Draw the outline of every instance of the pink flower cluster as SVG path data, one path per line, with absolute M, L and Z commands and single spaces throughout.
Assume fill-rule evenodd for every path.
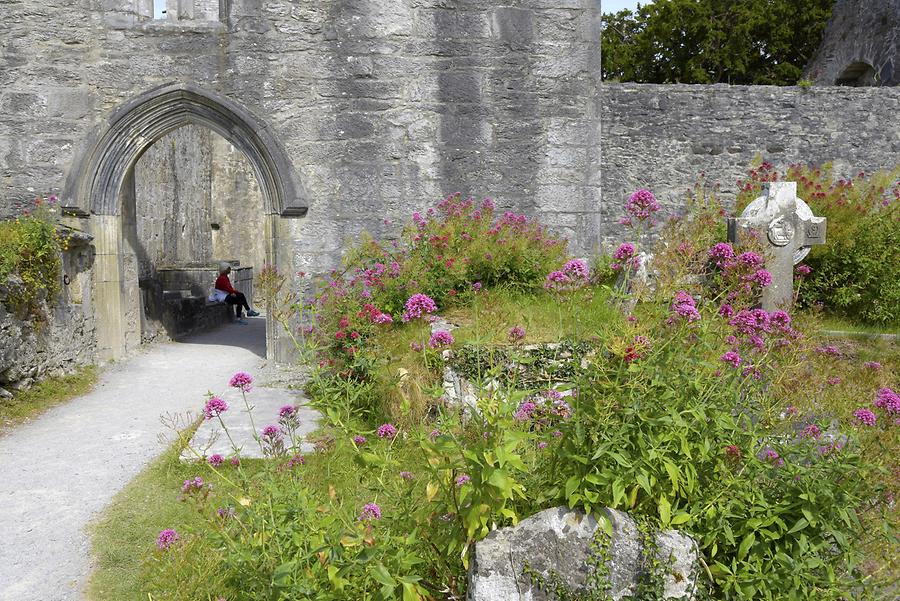
M 381 438 L 393 439 L 397 434 L 397 428 L 393 424 L 389 423 L 385 423 L 380 426 L 377 430 L 377 435 Z
M 861 408 L 854 411 L 853 415 L 858 424 L 869 426 L 875 426 L 877 419 L 876 415 L 870 410 L 866 408 Z
M 253 378 L 247 372 L 236 372 L 230 380 L 229 385 L 234 388 L 238 388 L 243 392 L 248 392 L 251 390 L 251 386 L 253 382 Z
M 418 293 L 411 296 L 407 301 L 405 305 L 405 311 L 402 317 L 403 322 L 408 322 L 422 317 L 428 314 L 434 313 L 437 309 L 436 302 L 425 294 Z
M 509 341 L 514 343 L 520 341 L 524 339 L 526 335 L 525 329 L 520 326 L 515 326 L 509 330 L 507 337 Z
M 228 410 L 228 405 L 223 399 L 215 396 L 209 398 L 204 408 L 204 417 L 208 420 L 219 416 Z
M 689 323 L 699 321 L 701 317 L 697 309 L 695 300 L 690 294 L 685 291 L 677 291 L 669 310 L 674 314 L 668 318 L 667 323 L 675 323 L 680 318 Z
M 382 513 L 380 507 L 375 503 L 366 503 L 363 507 L 357 521 L 376 521 L 382 519 Z
M 391 315 L 380 311 L 373 303 L 365 303 L 362 310 L 356 315 L 361 318 L 367 318 L 371 323 L 378 324 L 388 324 L 393 323 L 393 319 Z M 347 327 L 349 323 L 345 325 L 341 325 L 342 328 Z
M 585 261 L 578 259 L 574 259 L 569 261 L 564 265 L 563 269 L 550 272 L 545 279 L 544 288 L 550 291 L 560 292 L 579 288 L 588 282 L 589 276 L 589 271 Z
M 628 221 L 635 219 L 642 222 L 648 220 L 657 212 L 662 208 L 652 192 L 646 189 L 637 189 L 629 198 L 625 204 L 625 210 L 628 215 L 625 225 L 630 225 L 634 222 Z
M 440 330 L 433 333 L 430 338 L 428 343 L 430 348 L 435 350 L 451 346 L 455 342 L 453 337 L 448 331 Z
M 620 245 L 613 254 L 614 262 L 610 264 L 610 268 L 617 272 L 624 267 L 629 265 L 636 270 L 640 265 L 640 258 L 634 255 L 636 251 L 634 245 L 628 242 L 620 244 Z
M 159 534 L 156 542 L 157 546 L 160 550 L 167 550 L 179 540 L 180 540 L 179 534 L 173 529 L 164 529 Z
M 900 414 L 900 395 L 889 388 L 885 387 L 879 389 L 874 402 L 874 406 L 883 409 L 890 414 Z

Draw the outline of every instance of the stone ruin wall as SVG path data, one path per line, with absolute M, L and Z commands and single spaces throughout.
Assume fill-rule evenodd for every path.
M 636 187 L 651 187 L 673 212 L 701 171 L 722 183 L 726 198 L 757 153 L 777 164 L 833 160 L 844 171 L 896 166 L 900 154 L 899 89 L 730 87 L 599 84 L 598 0 L 516 0 L 503 7 L 489 0 L 397 0 L 328 0 L 320 2 L 237 0 L 229 2 L 220 21 L 204 2 L 180 20 L 163 23 L 147 20 L 149 0 L 89 0 L 76 4 L 61 0 L 5 2 L 5 17 L 0 23 L 0 215 L 10 215 L 14 201 L 61 190 L 75 162 L 109 114 L 130 98 L 167 82 L 188 82 L 231 98 L 265 121 L 286 150 L 310 196 L 309 215 L 304 218 L 279 218 L 280 267 L 287 271 L 323 272 L 337 263 L 345 240 L 366 229 L 383 236 L 395 236 L 404 217 L 454 191 L 496 197 L 499 207 L 535 215 L 572 240 L 573 252 L 586 253 L 623 235 L 615 223 L 626 195 Z M 212 162 L 212 199 L 252 195 L 255 184 L 225 147 Z M 213 256 L 236 246 L 234 228 L 212 233 Z M 148 151 L 145 161 L 157 160 L 151 172 L 177 160 L 162 143 Z M 221 224 L 247 220 L 230 203 Z M 75 222 L 90 230 L 90 219 Z M 603 120 L 602 175 L 600 129 Z
M 820 85 L 834 85 L 845 76 L 855 74 L 859 80 L 856 85 L 900 86 L 900 0 L 837 0 L 830 20 L 823 35 L 823 41 L 806 70 L 806 77 Z M 871 73 L 861 73 L 859 67 L 871 66 Z

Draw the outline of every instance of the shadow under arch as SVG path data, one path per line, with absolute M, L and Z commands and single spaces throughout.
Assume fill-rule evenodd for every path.
M 119 192 L 126 175 L 146 149 L 168 133 L 188 124 L 202 125 L 216 132 L 247 156 L 257 177 L 267 213 L 289 217 L 304 216 L 307 211 L 309 197 L 302 185 L 287 155 L 267 125 L 249 111 L 227 97 L 188 83 L 170 83 L 144 92 L 115 109 L 100 130 L 89 141 L 88 148 L 70 174 L 66 184 L 64 209 L 75 214 L 116 215 L 119 211 Z
M 231 99 L 188 83 L 170 83 L 145 92 L 119 106 L 87 142 L 85 151 L 68 177 L 62 210 L 87 218 L 95 246 L 94 295 L 93 302 L 96 321 L 97 354 L 101 360 L 118 359 L 140 343 L 140 303 L 137 277 L 126 268 L 127 256 L 132 256 L 137 242 L 125 210 L 129 198 L 134 203 L 134 166 L 148 148 L 170 132 L 189 124 L 203 126 L 219 134 L 247 157 L 259 184 L 266 221 L 266 263 L 278 266 L 281 261 L 288 261 L 290 253 L 278 248 L 279 240 L 278 232 L 280 217 L 302 217 L 307 213 L 307 196 L 287 155 L 268 126 L 260 119 Z M 279 360 L 279 336 L 273 320 L 266 319 L 266 353 L 269 359 Z

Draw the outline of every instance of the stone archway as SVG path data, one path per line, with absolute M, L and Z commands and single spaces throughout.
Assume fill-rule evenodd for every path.
M 279 240 L 279 220 L 283 217 L 305 216 L 308 198 L 286 154 L 266 124 L 240 105 L 225 97 L 190 84 L 168 84 L 139 95 L 116 109 L 91 142 L 67 181 L 64 210 L 90 218 L 90 228 L 95 240 L 94 304 L 97 321 L 98 356 L 104 360 L 121 358 L 140 338 L 140 325 L 128 313 L 133 310 L 137 283 L 127 276 L 124 259 L 127 247 L 124 235 L 123 197 L 132 178 L 134 165 L 147 149 L 165 135 L 187 124 L 204 126 L 219 134 L 247 157 L 259 184 L 266 216 L 266 262 L 275 265 L 290 259 L 287 252 L 279 251 Z M 277 333 L 271 319 L 267 321 L 267 355 L 275 360 Z
M 837 77 L 835 84 L 839 86 L 862 87 L 869 87 L 877 85 L 877 74 L 874 66 L 867 62 L 863 61 L 855 61 L 846 66 Z

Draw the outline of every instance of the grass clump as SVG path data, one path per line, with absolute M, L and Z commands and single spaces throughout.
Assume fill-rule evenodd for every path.
M 0 398 L 0 430 L 8 428 L 34 417 L 48 409 L 87 393 L 95 386 L 99 375 L 95 366 L 89 366 L 78 369 L 75 373 L 60 377 L 51 377 L 41 381 L 29 389 L 15 392 L 11 399 Z

